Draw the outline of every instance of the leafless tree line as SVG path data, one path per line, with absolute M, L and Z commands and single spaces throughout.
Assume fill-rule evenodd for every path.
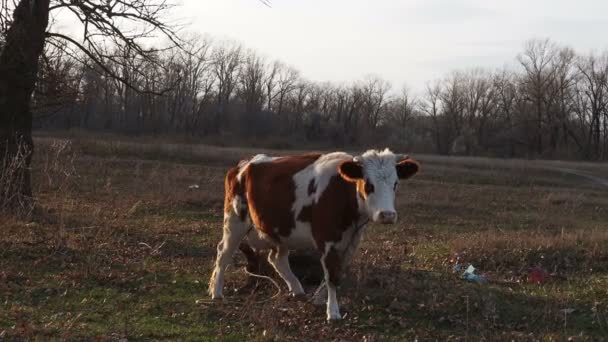
M 608 160 L 608 53 L 583 55 L 549 40 L 533 40 L 526 42 L 514 69 L 456 71 L 428 85 L 422 93 L 416 94 L 406 88 L 394 90 L 388 82 L 378 77 L 368 76 L 349 84 L 319 83 L 306 80 L 298 70 L 279 61 L 270 60 L 236 42 L 215 42 L 208 38 L 196 37 L 183 44 L 183 50 L 159 51 L 146 58 L 128 48 L 117 47 L 97 55 L 108 56 L 96 64 L 86 55 L 57 44 L 47 46 L 34 95 L 37 128 L 107 130 L 136 134 L 185 134 L 198 137 L 223 137 L 227 140 L 278 137 L 292 143 L 312 142 L 341 147 L 360 145 L 389 145 L 416 151 L 452 154 L 563 158 Z M 113 71 L 109 75 L 103 68 Z

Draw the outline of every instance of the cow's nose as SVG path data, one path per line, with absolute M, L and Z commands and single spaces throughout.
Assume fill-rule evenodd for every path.
M 391 224 L 396 222 L 397 215 L 395 211 L 383 211 L 379 213 L 379 221 L 384 224 Z

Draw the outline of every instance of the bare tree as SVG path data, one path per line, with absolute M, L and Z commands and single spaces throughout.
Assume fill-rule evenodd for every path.
M 577 86 L 577 101 L 576 112 L 578 117 L 579 129 L 580 134 L 585 142 L 584 146 L 577 142 L 588 158 L 597 159 L 604 159 L 607 152 L 605 140 L 608 132 L 606 129 L 606 117 L 608 110 L 608 53 L 599 57 L 592 55 L 578 59 L 576 65 L 580 75 L 580 80 Z M 602 132 L 603 130 L 604 136 L 602 141 Z
M 391 128 L 395 128 L 396 134 L 401 141 L 410 141 L 412 137 L 412 128 L 410 127 L 415 117 L 419 115 L 419 110 L 420 104 L 418 99 L 413 95 L 411 90 L 407 86 L 403 86 L 400 93 L 389 101 L 387 105 L 388 118 L 386 119 L 390 122 Z
M 237 85 L 239 72 L 242 62 L 242 45 L 232 42 L 224 42 L 223 44 L 214 48 L 212 52 L 213 68 L 216 79 L 216 110 L 211 122 L 210 133 L 215 133 L 219 132 L 221 115 L 227 111 L 227 107 L 230 103 L 230 99 L 234 92 Z
M 185 96 L 187 104 L 185 110 L 188 114 L 185 124 L 185 129 L 192 133 L 198 129 L 203 115 L 209 105 L 213 95 L 213 88 L 215 81 L 212 70 L 212 63 L 210 55 L 211 48 L 211 44 L 210 40 L 204 38 L 196 37 L 187 44 L 181 57 L 180 63 L 184 72 L 183 79 L 186 90 Z
M 543 139 L 545 128 L 544 120 L 547 112 L 549 99 L 548 90 L 554 78 L 555 69 L 551 67 L 557 53 L 557 46 L 546 38 L 545 40 L 531 40 L 525 43 L 524 52 L 517 57 L 518 61 L 525 71 L 525 77 L 521 78 L 522 84 L 522 88 L 525 94 L 525 100 L 529 102 L 535 113 L 535 146 L 537 154 L 542 154 L 544 150 Z
M 296 85 L 300 77 L 300 74 L 298 70 L 290 66 L 287 66 L 283 64 L 279 64 L 277 69 L 276 84 L 277 82 L 276 99 L 276 113 L 280 115 L 283 113 L 283 107 L 286 99 L 290 93 L 296 89 Z
M 301 79 L 300 78 L 294 86 L 294 90 L 290 98 L 291 100 L 287 102 L 290 103 L 289 111 L 295 114 L 295 129 L 299 129 L 299 125 L 303 120 L 303 116 L 306 110 L 311 89 L 311 82 Z
M 362 83 L 361 88 L 364 104 L 364 109 L 368 125 L 371 129 L 375 129 L 381 121 L 381 115 L 386 103 L 387 95 L 391 88 L 390 83 L 376 76 L 367 76 Z
M 517 77 L 513 72 L 503 69 L 495 74 L 493 78 L 493 86 L 496 98 L 497 119 L 502 121 L 500 127 L 504 130 L 507 137 L 507 141 L 509 150 L 509 155 L 514 158 L 516 154 L 517 139 L 516 136 L 516 113 L 519 103 L 521 103 L 520 94 L 517 85 Z
M 258 56 L 254 51 L 249 50 L 243 60 L 243 64 L 239 76 L 239 94 L 245 105 L 245 109 L 246 113 L 255 113 L 260 112 L 265 101 L 264 81 L 266 80 L 266 65 L 262 57 Z
M 267 75 L 264 81 L 264 85 L 266 93 L 266 99 L 267 103 L 266 108 L 268 111 L 272 111 L 272 104 L 277 94 L 275 90 L 276 88 L 276 78 L 278 70 L 281 66 L 281 62 L 275 61 L 270 65 L 268 70 L 266 74 Z
M 59 0 L 19 0 L 14 8 L 12 17 L 8 18 L 7 3 L 3 2 L 2 25 L 6 28 L 5 43 L 0 56 L 0 173 L 4 173 L 10 161 L 16 158 L 23 160 L 18 169 L 7 181 L 10 189 L 5 196 L 12 198 L 12 206 L 31 207 L 32 201 L 31 181 L 29 168 L 33 151 L 32 126 L 32 114 L 29 102 L 37 80 L 40 57 L 46 42 L 60 46 L 59 41 L 67 42 L 79 49 L 111 75 L 126 82 L 120 75 L 114 73 L 103 65 L 101 56 L 112 60 L 113 56 L 105 55 L 100 47 L 109 41 L 117 45 L 128 46 L 141 56 L 147 56 L 151 51 L 141 45 L 144 39 L 160 32 L 174 42 L 178 42 L 175 32 L 161 19 L 172 6 L 164 0 L 138 0 L 127 2 L 120 0 L 83 0 L 79 1 Z M 82 40 L 57 32 L 47 32 L 50 12 L 59 10 L 71 13 L 82 25 Z M 125 29 L 127 25 L 138 24 L 139 29 Z
M 454 149 L 454 143 L 457 138 L 467 140 L 470 133 L 465 125 L 465 88 L 466 88 L 464 76 L 462 72 L 453 72 L 444 80 L 445 84 L 439 96 L 442 104 L 443 114 L 445 117 L 445 121 L 442 134 L 445 145 L 450 151 Z
M 7 205 L 13 207 L 30 208 L 32 203 L 31 181 L 29 167 L 33 153 L 32 124 L 32 116 L 30 108 L 30 98 L 33 91 L 38 73 L 39 59 L 44 47 L 46 29 L 48 24 L 50 0 L 29 1 L 23 0 L 18 3 L 13 14 L 11 22 L 5 37 L 6 41 L 0 56 L 0 172 L 3 176 L 2 192 L 0 197 L 9 199 Z M 16 165 L 16 171 L 8 170 L 12 165 Z
M 76 109 L 84 74 L 84 68 L 80 67 L 76 58 L 70 55 L 65 51 L 65 47 L 59 48 L 52 46 L 48 46 L 44 51 L 41 57 L 38 79 L 32 96 L 31 105 L 32 111 L 36 114 L 34 119 L 39 119 L 52 116 L 58 113 L 63 113 L 64 125 L 69 128 L 80 124 L 80 120 L 77 116 Z
M 549 99 L 546 104 L 552 109 L 547 113 L 547 126 L 549 130 L 549 145 L 553 151 L 557 151 L 560 142 L 567 147 L 568 141 L 568 125 L 569 115 L 572 111 L 573 102 L 573 93 L 578 72 L 575 67 L 576 54 L 573 49 L 566 47 L 561 47 L 557 52 L 552 64 L 553 74 L 553 81 L 549 90 Z
M 407 86 L 403 86 L 400 93 L 401 94 L 392 101 L 393 107 L 391 111 L 392 115 L 393 121 L 397 123 L 398 127 L 404 130 L 412 119 L 416 114 L 418 110 L 419 103 L 417 98 L 412 95 L 412 91 Z
M 356 84 L 355 84 L 346 89 L 346 110 L 343 119 L 343 126 L 344 134 L 351 142 L 355 142 L 357 135 L 357 131 L 360 125 L 360 121 L 362 121 L 362 108 L 364 101 L 364 97 L 362 89 Z
M 472 154 L 475 148 L 484 148 L 486 135 L 486 130 L 488 122 L 494 110 L 495 92 L 491 79 L 491 75 L 486 71 L 481 69 L 473 69 L 468 72 L 463 74 L 463 86 L 465 129 L 467 131 L 465 139 L 466 154 Z M 469 135 L 475 134 L 475 140 Z
M 442 90 L 441 85 L 438 81 L 433 84 L 427 84 L 426 90 L 421 107 L 422 111 L 429 117 L 431 118 L 431 125 L 430 129 L 432 134 L 436 149 L 441 154 L 449 154 L 449 146 L 444 142 L 443 135 L 443 128 L 444 124 L 441 113 L 443 111 L 441 99 Z

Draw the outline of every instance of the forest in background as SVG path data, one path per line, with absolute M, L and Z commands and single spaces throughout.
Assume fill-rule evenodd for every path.
M 449 155 L 475 155 L 507 157 L 608 160 L 608 54 L 582 54 L 547 39 L 526 41 L 512 68 L 492 70 L 477 68 L 451 72 L 441 79 L 430 81 L 423 91 L 415 93 L 406 87 L 399 89 L 380 77 L 369 74 L 352 83 L 315 82 L 306 79 L 299 70 L 280 61 L 272 60 L 235 41 L 215 41 L 208 37 L 196 36 L 178 48 L 161 50 L 145 57 L 129 48 L 113 47 L 98 55 L 104 56 L 95 63 L 88 55 L 57 42 L 47 44 L 40 64 L 39 77 L 33 97 L 34 128 L 40 130 L 73 130 L 100 131 L 132 135 L 185 136 L 202 141 L 236 145 L 262 141 L 271 147 L 324 146 L 337 148 L 386 145 L 401 150 Z

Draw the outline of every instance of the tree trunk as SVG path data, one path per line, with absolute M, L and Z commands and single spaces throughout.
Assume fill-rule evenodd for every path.
M 0 178 L 1 182 L 0 201 L 5 201 L 5 205 L 12 207 L 22 207 L 30 208 L 32 203 L 32 196 L 30 172 L 30 165 L 33 152 L 32 127 L 32 114 L 30 108 L 30 102 L 36 81 L 38 69 L 38 62 L 44 46 L 46 29 L 48 24 L 49 0 L 21 0 L 15 10 L 12 24 L 7 33 L 5 46 L 0 56 Z
M 538 157 L 542 156 L 543 152 L 543 136 L 542 127 L 543 129 L 542 120 L 542 109 L 540 99 L 537 99 L 537 119 L 536 146 Z

